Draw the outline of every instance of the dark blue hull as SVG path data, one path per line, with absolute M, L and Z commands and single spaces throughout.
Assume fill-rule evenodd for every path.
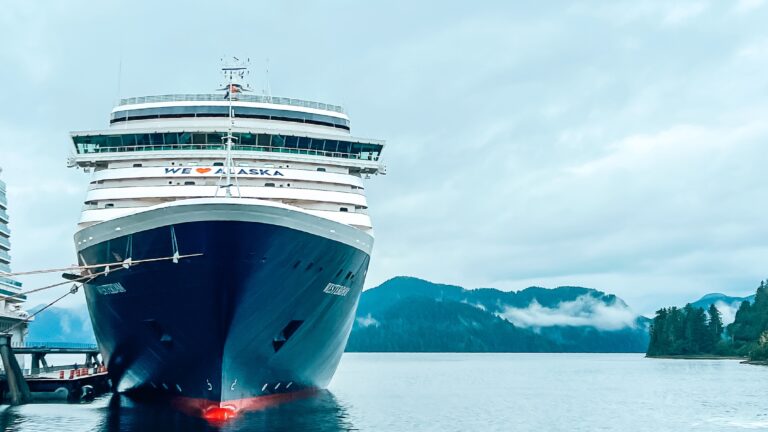
M 85 292 L 97 340 L 116 389 L 128 393 L 149 393 L 219 403 L 325 387 L 335 372 L 350 332 L 369 260 L 369 253 L 344 243 L 291 228 L 263 223 L 236 221 L 198 221 L 163 226 L 118 237 L 80 249 L 81 263 L 100 264 L 130 259 L 139 260 L 172 256 L 176 250 L 182 255 L 202 253 L 201 256 L 136 264 L 127 269 L 114 270 L 85 285 Z

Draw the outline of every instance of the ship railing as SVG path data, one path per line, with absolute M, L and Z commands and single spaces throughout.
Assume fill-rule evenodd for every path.
M 222 151 L 227 149 L 224 145 L 208 144 L 173 144 L 151 145 L 121 146 L 90 146 L 86 144 L 81 146 L 79 154 L 106 153 L 136 152 L 149 151 L 184 151 L 217 150 Z M 379 155 L 371 152 L 358 154 L 308 149 L 267 146 L 233 145 L 232 151 L 244 151 L 267 152 L 316 156 L 367 161 L 378 161 Z
M 240 95 L 234 100 L 242 102 L 268 103 L 273 104 L 295 106 L 336 112 L 344 114 L 344 110 L 341 106 L 299 99 L 279 97 L 274 97 L 262 95 Z M 190 101 L 194 102 L 225 101 L 222 94 L 174 94 L 172 95 L 165 95 L 134 97 L 121 99 L 119 105 L 128 105 L 150 103 L 173 102 L 186 102 Z

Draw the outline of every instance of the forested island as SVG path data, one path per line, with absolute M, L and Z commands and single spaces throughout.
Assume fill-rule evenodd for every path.
M 760 362 L 768 360 L 768 281 L 762 281 L 756 292 L 754 302 L 742 301 L 733 322 L 725 327 L 720 313 L 713 303 L 706 309 L 689 304 L 682 308 L 673 307 L 660 309 L 656 314 L 651 324 L 649 346 L 646 354 L 650 357 L 679 356 L 691 357 L 700 356 L 723 356 L 746 357 L 751 361 Z

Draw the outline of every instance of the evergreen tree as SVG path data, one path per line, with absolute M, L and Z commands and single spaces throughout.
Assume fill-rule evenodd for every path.
M 724 327 L 722 320 L 722 315 L 714 304 L 711 304 L 708 310 L 709 320 L 708 324 L 708 328 L 711 340 L 711 344 L 712 350 L 720 342 Z
M 729 333 L 735 343 L 742 343 L 754 339 L 751 337 L 754 332 L 752 328 L 752 305 L 747 301 L 743 301 L 736 313 L 734 322 L 729 327 Z
M 757 333 L 755 336 L 755 340 L 759 339 L 764 331 L 768 330 L 768 281 L 761 282 L 761 286 L 757 290 L 753 307 L 753 320 Z
M 647 352 L 649 356 L 668 355 L 686 355 L 709 354 L 748 356 L 752 359 L 768 359 L 768 280 L 760 282 L 753 305 L 747 301 L 742 302 L 736 314 L 734 322 L 726 328 L 731 340 L 722 340 L 724 327 L 721 314 L 713 304 L 707 310 L 696 308 L 689 304 L 681 309 L 675 307 L 663 308 L 657 311 L 652 323 L 649 347 Z
M 688 341 L 686 354 L 701 354 L 707 352 L 711 352 L 712 347 L 708 345 L 711 340 L 707 327 L 707 319 L 703 308 L 696 308 L 688 304 L 685 309 L 686 317 L 686 337 Z
M 666 325 L 668 314 L 667 308 L 658 309 L 649 329 L 650 335 L 649 346 L 647 352 L 647 356 L 662 355 L 668 352 L 669 348 Z

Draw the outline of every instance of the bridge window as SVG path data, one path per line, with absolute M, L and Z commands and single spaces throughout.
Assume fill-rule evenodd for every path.
M 165 118 L 210 117 L 228 117 L 228 106 L 171 106 L 167 107 L 148 108 L 125 110 L 116 112 L 111 115 L 110 124 L 127 121 Z M 239 106 L 235 108 L 235 117 L 294 122 L 318 125 L 349 130 L 349 120 L 339 117 L 299 111 L 285 110 Z
M 145 134 L 86 135 L 72 137 L 78 154 L 102 153 L 124 151 L 200 150 L 223 150 L 222 139 L 228 134 L 224 131 L 209 133 L 172 132 L 163 133 Z M 369 160 L 377 160 L 383 147 L 381 144 L 352 142 L 329 139 L 267 134 L 233 133 L 237 140 L 234 150 L 282 152 L 311 155 Z

